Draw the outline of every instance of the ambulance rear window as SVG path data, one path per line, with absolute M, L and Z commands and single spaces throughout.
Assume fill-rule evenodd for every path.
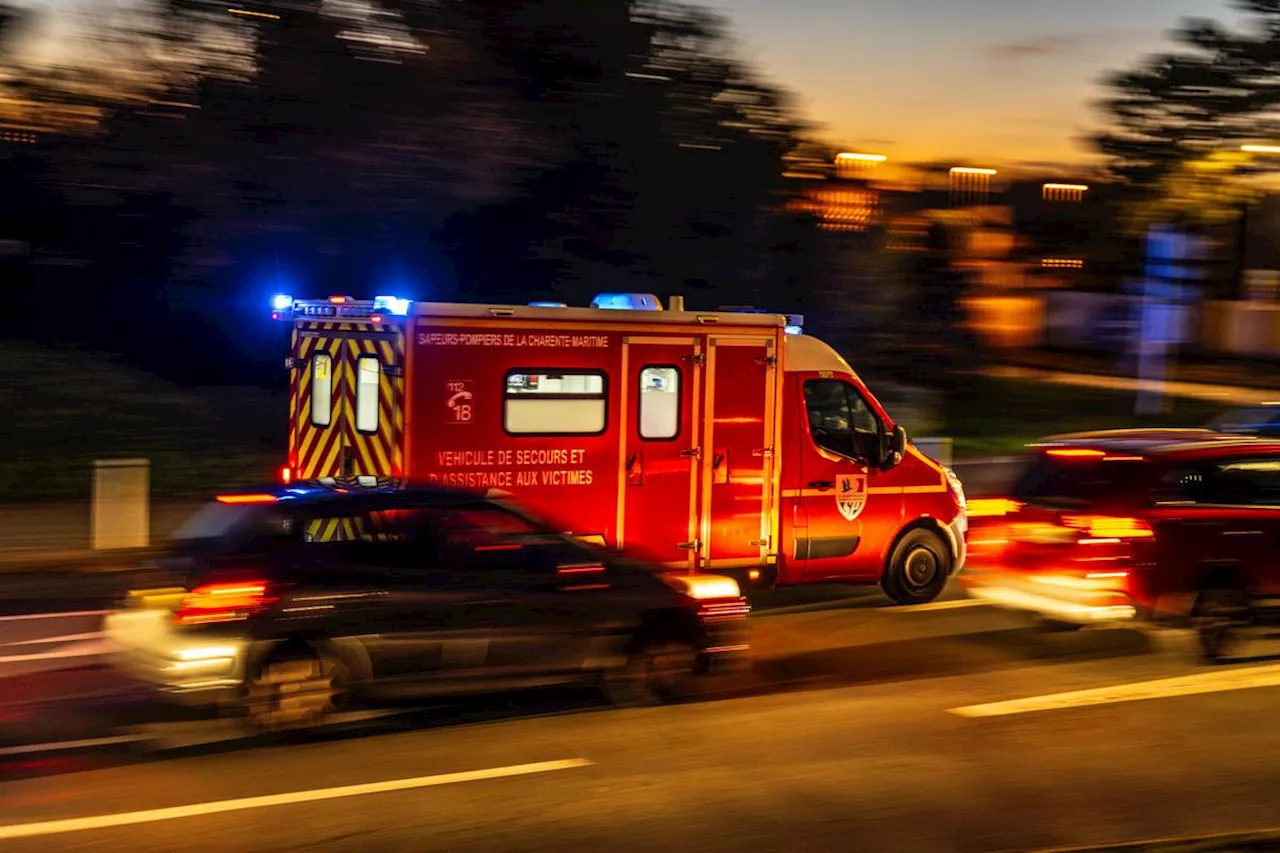
M 544 370 L 537 372 L 513 371 L 506 375 L 504 394 L 504 429 L 511 435 L 542 436 L 569 435 L 597 435 L 605 430 L 607 406 L 607 392 L 605 375 L 598 371 L 574 370 Z

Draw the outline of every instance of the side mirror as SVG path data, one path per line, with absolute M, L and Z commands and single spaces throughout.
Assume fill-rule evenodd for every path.
M 906 454 L 907 446 L 907 435 L 904 427 L 900 425 L 895 425 L 884 450 L 881 462 L 881 469 L 887 470 L 901 463 Z

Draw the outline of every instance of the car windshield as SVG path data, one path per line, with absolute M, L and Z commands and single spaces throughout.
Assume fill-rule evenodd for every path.
M 1014 486 L 1011 496 L 1016 500 L 1027 503 L 1067 506 L 1082 506 L 1113 502 L 1131 493 L 1150 471 L 1147 464 L 1128 457 L 1114 458 L 1060 458 L 1041 454 L 1034 459 Z

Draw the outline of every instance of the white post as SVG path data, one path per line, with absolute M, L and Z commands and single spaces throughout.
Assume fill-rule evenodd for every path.
M 146 548 L 150 546 L 149 460 L 144 459 L 95 460 L 92 493 L 91 522 L 91 542 L 93 550 L 101 550 Z

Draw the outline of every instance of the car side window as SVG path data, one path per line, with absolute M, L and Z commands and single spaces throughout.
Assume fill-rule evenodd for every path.
M 527 547 L 541 532 L 532 522 L 496 506 L 475 505 L 452 507 L 442 510 L 438 518 L 441 563 L 447 568 L 470 571 L 523 570 L 530 568 L 530 557 Z
M 304 543 L 340 547 L 345 558 L 367 566 L 404 570 L 436 568 L 441 564 L 441 557 L 437 532 L 439 514 L 430 508 L 411 507 L 407 508 L 382 508 L 308 519 L 303 525 L 302 536 Z
M 810 433 L 817 446 L 842 456 L 870 461 L 876 458 L 881 427 L 878 417 L 858 390 L 843 380 L 831 379 L 807 380 L 803 386 Z
M 1229 459 L 1214 465 L 1207 471 L 1198 502 L 1212 504 L 1275 507 L 1280 507 L 1280 458 Z

